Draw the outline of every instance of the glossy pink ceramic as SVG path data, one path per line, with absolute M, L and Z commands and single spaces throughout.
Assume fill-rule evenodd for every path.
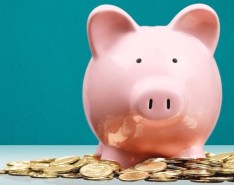
M 94 9 L 88 19 L 88 35 L 92 56 L 86 71 L 83 87 L 83 100 L 85 112 L 90 126 L 100 141 L 97 152 L 104 159 L 116 160 L 126 168 L 147 158 L 156 156 L 169 157 L 204 157 L 203 146 L 213 129 L 219 116 L 222 98 L 222 90 L 220 77 L 216 62 L 213 56 L 218 42 L 220 26 L 218 18 L 214 10 L 207 5 L 196 4 L 187 7 L 177 14 L 167 26 L 139 26 L 128 14 L 118 7 L 107 5 L 103 5 Z M 160 18 L 156 16 L 155 20 Z

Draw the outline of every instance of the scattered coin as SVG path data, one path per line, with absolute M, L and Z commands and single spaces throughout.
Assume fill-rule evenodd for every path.
M 204 183 L 220 183 L 224 181 L 218 180 L 213 180 L 199 179 L 190 179 L 191 182 Z
M 220 171 L 224 168 L 220 167 L 212 167 L 206 170 L 209 171 L 217 173 L 215 172 Z
M 100 155 L 92 154 L 87 154 L 83 156 L 85 157 L 84 158 L 88 159 L 89 158 L 100 160 L 101 156 Z
M 144 161 L 147 162 L 159 162 L 163 161 L 163 163 L 166 159 L 167 158 L 163 158 L 159 157 L 160 158 L 150 158 Z
M 44 169 L 49 167 L 49 164 L 47 163 L 32 163 L 30 167 L 33 171 L 43 171 Z
M 187 167 L 193 169 L 210 169 L 211 166 L 207 165 L 200 164 L 194 163 L 188 163 L 184 165 Z
M 17 166 L 28 165 L 29 167 L 30 163 L 29 161 L 20 161 L 18 162 L 11 162 L 7 163 L 7 166 Z
M 192 170 L 187 170 L 183 171 L 183 175 L 188 176 L 201 176 L 199 177 L 208 176 L 213 176 L 215 173 L 204 170 L 199 169 L 196 169 Z
M 7 172 L 4 170 L 0 170 L 0 174 L 5 174 Z
M 151 177 L 159 178 L 163 178 L 161 177 L 166 178 L 175 178 L 182 174 L 182 172 L 178 170 L 167 170 L 165 171 L 153 173 Z
M 131 172 L 137 171 L 133 168 L 125 168 L 127 169 L 123 169 L 118 172 L 115 173 L 121 174 Z
M 167 165 L 165 162 L 160 162 L 150 161 L 146 161 L 144 162 L 143 162 L 139 164 L 138 163 L 135 167 L 136 170 L 150 172 L 154 172 L 161 171 L 165 169 L 166 169 Z
M 234 159 L 230 160 L 224 163 L 223 166 L 225 168 L 233 168 L 234 170 Z
M 31 160 L 30 163 L 49 163 L 53 162 L 56 158 L 45 158 L 43 159 L 39 159 Z
M 96 181 L 107 180 L 111 180 L 115 177 L 112 175 L 105 177 L 84 177 L 85 180 L 92 180 Z
M 67 164 L 71 164 L 79 160 L 79 157 L 77 156 L 69 156 L 67 157 L 59 158 L 50 163 L 50 166 L 53 166 Z
M 106 177 L 110 175 L 110 173 L 111 175 L 113 171 L 112 169 L 109 165 L 105 164 L 97 163 L 93 163 L 95 164 L 88 164 L 84 166 L 80 169 L 80 172 L 83 176 L 91 178 L 104 177 Z
M 200 179 L 204 180 L 208 180 L 219 181 L 217 180 L 222 181 L 230 181 L 234 179 L 233 177 L 226 177 L 222 176 L 224 177 L 214 176 L 212 177 L 201 177 Z
M 60 176 L 58 174 L 46 173 L 32 173 L 31 172 L 30 177 L 35 178 L 57 178 Z
M 149 174 L 147 172 L 139 171 L 134 171 L 130 172 L 124 173 L 119 176 L 119 179 L 123 181 L 134 181 L 143 180 L 149 177 Z
M 179 164 L 184 162 L 181 160 L 177 160 L 170 158 L 169 159 L 165 159 L 164 162 L 168 164 Z M 178 159 L 178 158 L 177 157 L 177 159 Z
M 98 163 L 107 164 L 112 167 L 113 171 L 119 171 L 119 170 L 121 167 L 119 163 L 115 161 L 107 160 L 102 160 L 98 161 Z
M 178 180 L 175 178 L 150 178 L 148 179 L 147 180 L 147 181 L 160 182 L 174 182 Z
M 177 170 L 181 170 L 182 171 L 188 169 L 180 166 L 177 166 L 169 164 L 166 166 L 171 169 Z
M 84 159 L 81 159 L 77 162 L 72 165 L 77 169 L 81 168 L 83 166 L 88 163 L 87 159 L 83 158 Z
M 20 176 L 28 176 L 29 174 L 29 170 L 21 170 L 17 171 L 9 171 L 8 173 L 9 175 Z
M 234 170 L 232 167 L 231 169 L 227 168 L 224 168 L 218 171 L 216 171 L 216 173 L 221 174 L 229 174 L 233 175 L 234 174 Z
M 3 169 L 5 172 L 14 171 L 18 171 L 27 170 L 31 167 L 27 165 L 23 165 L 21 166 L 8 166 Z
M 186 161 L 193 160 L 195 158 L 183 157 L 181 158 L 170 158 L 166 160 L 170 160 L 169 159 L 173 161 L 172 164 L 175 160 L 176 162 L 179 161 Z
M 75 178 L 74 179 L 78 178 L 82 178 L 83 176 L 79 173 L 70 173 L 66 174 L 61 174 L 61 177 L 64 178 L 73 178 L 71 179 Z
M 212 156 L 211 158 L 214 159 L 221 161 L 225 160 L 225 159 L 229 158 L 229 160 L 234 159 L 234 152 L 230 152 L 226 153 L 223 153 Z
M 44 173 L 50 173 L 48 174 L 55 173 L 65 173 L 70 172 L 74 170 L 74 166 L 70 165 L 65 165 L 65 164 L 63 165 L 51 166 L 43 169 Z

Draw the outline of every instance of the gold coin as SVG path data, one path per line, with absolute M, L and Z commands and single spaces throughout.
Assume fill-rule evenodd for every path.
M 186 170 L 187 168 L 182 167 L 169 164 L 166 166 L 171 169 L 178 170 Z
M 214 183 L 210 180 L 200 179 L 190 179 L 191 182 L 204 183 Z M 221 180 L 221 182 L 222 182 L 222 181 Z
M 192 170 L 187 170 L 183 171 L 183 175 L 188 176 L 211 176 L 215 174 L 214 172 L 207 171 L 205 170 L 196 169 Z
M 225 168 L 222 169 L 218 171 L 216 171 L 216 173 L 221 174 L 234 174 L 234 169 L 230 168 L 231 169 Z
M 234 158 L 233 159 L 234 155 L 232 154 L 230 155 L 225 158 L 223 158 L 222 162 L 224 162 L 224 163 L 230 160 L 233 160 Z
M 186 164 L 185 166 L 192 169 L 206 169 L 204 170 L 209 169 L 210 169 L 211 166 L 207 165 L 197 164 L 193 163 L 195 164 L 190 163 L 192 164 Z
M 223 164 L 224 169 L 225 168 L 234 168 L 234 160 L 230 160 L 228 161 Z
M 206 158 L 208 158 L 212 156 L 213 155 L 209 152 L 205 151 L 204 153 L 205 153 Z
M 5 174 L 7 172 L 4 170 L 0 170 L 0 174 Z
M 8 166 L 3 169 L 3 170 L 7 172 L 10 171 L 16 171 L 19 170 L 17 171 L 22 170 L 20 171 L 24 170 L 27 170 L 31 167 L 28 165 L 20 165 L 22 166 L 18 165 L 16 166 Z
M 97 181 L 106 180 L 112 180 L 114 176 L 112 175 L 110 175 L 106 177 L 84 177 L 85 180 L 93 180 Z
M 179 157 L 175 157 L 167 159 L 168 160 L 182 161 L 185 161 L 194 160 L 194 158 L 186 157 L 177 158 Z
M 119 171 L 120 167 L 121 167 L 119 163 L 115 161 L 107 160 L 101 160 L 99 161 L 98 162 L 98 163 L 105 164 L 107 164 L 112 167 L 113 171 Z
M 123 169 L 116 173 L 118 173 L 119 174 L 131 172 L 135 172 L 136 170 L 135 169 L 131 167 L 132 168 L 129 168 Z
M 82 178 L 82 175 L 79 173 L 70 173 L 66 174 L 61 174 L 61 177 L 64 178 L 70 178 L 74 179 L 78 178 Z
M 77 162 L 80 158 L 77 156 L 66 156 L 68 157 L 58 158 L 52 162 L 51 161 L 50 166 L 60 165 L 67 164 L 71 164 Z
M 7 166 L 20 166 L 25 165 L 29 166 L 30 164 L 30 162 L 28 161 L 20 161 L 16 162 L 11 162 L 7 163 Z
M 174 182 L 178 180 L 175 178 L 150 178 L 145 181 L 161 182 Z
M 220 171 L 224 168 L 220 167 L 212 167 L 206 170 L 208 171 L 215 172 Z
M 212 153 L 208 153 L 206 154 L 207 158 L 210 158 L 214 156 L 216 154 Z
M 158 178 L 156 179 L 161 178 L 175 178 L 176 176 L 177 175 L 173 175 L 165 172 L 155 172 L 157 173 L 153 173 L 150 177 L 151 178 Z
M 27 170 L 24 169 L 22 170 L 16 170 L 8 171 L 9 176 L 10 175 L 17 176 L 28 176 L 30 171 L 26 169 Z
M 210 180 L 214 180 L 215 182 L 215 180 L 224 181 L 228 181 L 233 180 L 233 177 L 223 177 L 216 176 L 212 177 L 201 177 L 200 179 Z
M 135 168 L 136 170 L 150 172 L 154 172 L 161 171 L 165 169 L 166 169 L 167 165 L 165 162 L 157 162 L 151 161 L 153 162 L 148 161 L 150 162 L 144 162 L 136 165 Z
M 133 171 L 135 172 L 130 172 L 124 173 L 119 176 L 119 179 L 123 181 L 134 181 L 143 180 L 149 177 L 149 174 L 147 172 L 139 171 Z
M 162 157 L 158 158 L 150 158 L 144 161 L 145 162 L 163 162 L 167 159 L 165 158 L 160 158 Z
M 58 174 L 46 173 L 30 173 L 30 177 L 33 178 L 57 178 L 60 176 Z
M 49 163 L 53 162 L 56 158 L 45 158 L 43 159 L 39 159 L 31 160 L 30 163 Z
M 181 160 L 176 160 L 172 159 L 168 158 L 170 159 L 165 159 L 164 162 L 168 164 L 181 164 L 184 162 Z
M 85 163 L 90 164 L 91 164 L 100 160 L 100 156 L 98 155 L 92 154 L 94 155 L 90 154 L 88 155 L 84 155 L 83 158 L 84 159 L 88 162 Z
M 212 158 L 208 159 L 201 159 L 191 160 L 185 163 L 186 166 L 193 165 L 206 165 L 218 167 L 218 166 L 222 166 L 222 162 L 218 161 L 214 159 L 210 159 Z
M 80 173 L 84 176 L 93 178 L 100 177 L 105 177 L 110 175 L 110 173 L 111 175 L 113 171 L 112 169 L 109 165 L 105 164 L 97 163 L 93 163 L 95 164 L 88 164 L 84 166 L 80 169 Z
M 210 158 L 215 159 L 219 161 L 222 161 L 228 158 L 230 159 L 228 160 L 234 159 L 234 153 L 233 152 L 229 152 L 227 153 L 223 153 L 215 155 Z
M 82 156 L 86 159 L 91 159 L 100 160 L 101 156 L 100 155 L 92 154 L 89 154 Z
M 44 171 L 43 169 L 44 173 L 65 173 L 70 172 L 74 170 L 74 166 L 66 164 L 67 165 L 63 164 L 65 165 L 52 166 L 45 168 L 44 167 Z
M 77 169 L 78 169 L 87 164 L 88 160 L 87 162 L 87 159 L 83 158 L 84 159 L 81 159 L 77 162 L 72 165 Z
M 197 164 L 209 165 L 210 166 L 217 167 L 221 167 L 222 166 L 222 162 L 213 160 L 203 160 L 205 161 L 201 161 Z
M 210 157 L 211 158 L 202 158 L 202 161 L 210 161 L 216 163 L 220 163 L 220 161 L 214 158 Z
M 35 163 L 31 164 L 30 168 L 34 171 L 43 171 L 44 168 L 48 168 L 49 166 L 49 164 L 47 163 Z
M 154 177 L 159 177 L 157 178 L 163 177 L 167 178 L 171 177 L 175 177 L 180 175 L 183 173 L 179 170 L 165 170 L 167 171 L 156 172 L 152 174 Z

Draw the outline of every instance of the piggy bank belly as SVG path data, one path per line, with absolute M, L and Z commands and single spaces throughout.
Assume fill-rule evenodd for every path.
M 212 124 L 208 124 L 209 121 L 213 123 L 216 118 L 211 119 L 207 120 L 202 118 L 199 120 L 192 117 L 188 115 L 184 117 L 183 116 L 174 118 L 173 120 L 165 120 L 159 121 L 151 120 L 144 118 L 140 115 L 136 113 L 130 113 L 129 115 L 117 117 L 113 116 L 107 116 L 107 118 L 94 126 L 94 129 L 98 137 L 103 144 L 129 152 L 139 154 L 158 156 L 170 157 L 178 155 L 182 150 L 196 145 L 203 146 L 213 126 Z

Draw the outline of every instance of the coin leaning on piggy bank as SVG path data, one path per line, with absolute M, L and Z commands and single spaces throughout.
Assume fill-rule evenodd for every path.
M 106 160 L 101 160 L 98 155 L 70 156 L 59 158 L 54 158 L 38 159 L 29 161 L 9 162 L 4 169 L 0 170 L 0 174 L 6 174 L 14 176 L 28 176 L 32 178 L 66 178 L 73 179 L 98 180 L 111 180 L 115 178 L 124 181 L 139 181 L 141 180 L 159 182 L 174 182 L 178 180 L 190 180 L 191 182 L 208 183 L 215 183 L 227 181 L 234 182 L 234 151 L 215 155 L 206 151 L 206 158 L 150 158 L 130 168 L 123 169 L 120 164 L 114 161 Z

